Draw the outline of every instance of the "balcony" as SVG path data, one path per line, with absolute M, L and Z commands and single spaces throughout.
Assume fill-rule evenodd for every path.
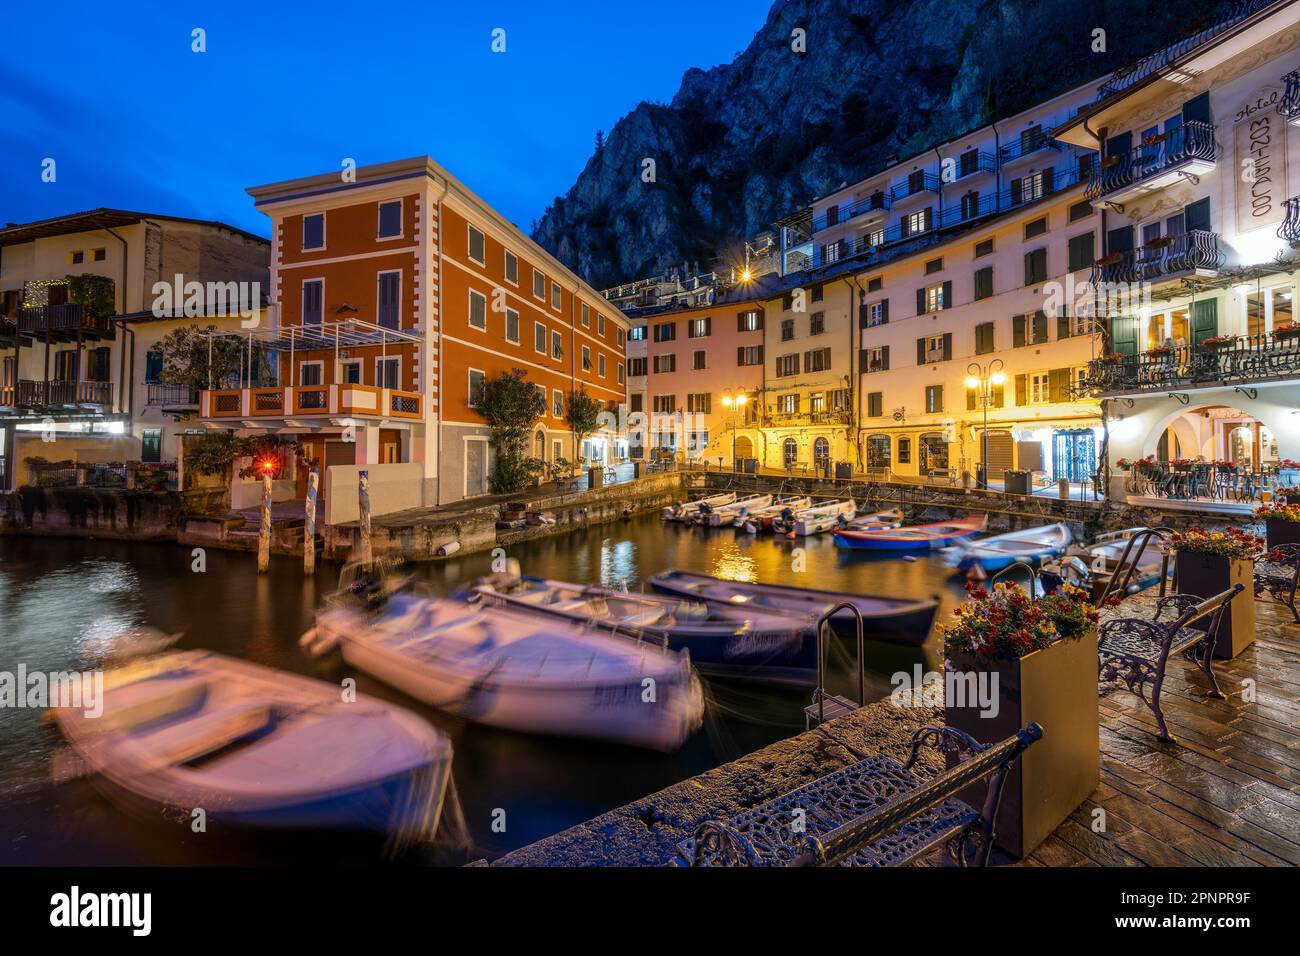
M 38 409 L 66 406 L 82 406 L 86 405 L 107 407 L 112 405 L 112 386 L 111 382 L 87 381 L 44 381 L 19 379 L 15 384 L 0 387 L 0 407 Z
M 1092 360 L 1083 383 L 1087 389 L 1105 394 L 1160 393 L 1288 377 L 1300 374 L 1300 326 L 1267 334 L 1245 337 L 1224 337 L 1212 340 L 1217 346 L 1181 346 L 1133 355 Z
M 198 393 L 199 414 L 204 419 L 280 419 L 314 417 L 422 420 L 422 399 L 419 393 L 354 384 L 339 385 L 203 390 Z
M 1277 107 L 1278 111 L 1289 123 L 1300 125 L 1300 69 L 1289 72 L 1283 77 L 1285 88 L 1281 101 Z
M 1277 236 L 1293 245 L 1300 245 L 1300 197 L 1294 197 L 1285 201 L 1285 216 L 1278 229 Z
M 66 303 L 56 305 L 28 306 L 21 309 L 18 319 L 18 332 L 43 340 L 48 337 L 50 341 L 72 341 L 79 337 L 97 339 L 114 337 L 114 327 L 110 317 L 97 315 L 81 303 Z
M 815 233 L 841 225 L 851 220 L 865 217 L 869 219 L 879 219 L 891 206 L 891 199 L 889 194 L 883 191 L 878 191 L 853 203 L 831 208 L 824 214 L 813 219 L 811 229 Z
M 956 182 L 981 173 L 997 173 L 997 158 L 993 153 L 985 151 L 973 151 L 957 157 L 956 176 Z
M 838 408 L 821 411 L 783 411 L 774 406 L 769 406 L 765 415 L 763 424 L 767 427 L 799 427 L 804 426 L 848 424 L 851 420 L 850 409 Z
M 889 194 L 891 205 L 896 206 L 900 203 L 928 193 L 938 193 L 940 186 L 940 179 L 935 173 L 923 172 L 908 177 L 907 181 L 891 187 Z
M 1176 278 L 1191 274 L 1207 277 L 1215 275 L 1223 262 L 1219 234 L 1206 230 L 1191 230 L 1180 235 L 1167 237 L 1138 249 L 1113 253 L 1097 261 L 1093 270 L 1091 280 L 1094 285 L 1117 283 L 1135 283 Z
M 1149 138 L 1126 153 L 1108 156 L 1090 172 L 1083 196 L 1096 204 L 1100 201 L 1121 204 L 1143 195 L 1157 191 L 1184 180 L 1196 183 L 1202 175 L 1214 170 L 1217 152 L 1214 124 L 1202 121 L 1188 121 L 1157 136 Z
M 1049 150 L 1056 151 L 1061 148 L 1061 144 L 1050 136 L 1046 131 L 1040 127 L 1023 132 L 1015 141 L 1002 146 L 999 151 L 999 158 L 1001 166 L 1007 166 Z
M 147 406 L 152 407 L 159 407 L 165 409 L 197 409 L 199 405 L 199 390 L 185 386 L 166 385 L 157 383 L 147 383 Z

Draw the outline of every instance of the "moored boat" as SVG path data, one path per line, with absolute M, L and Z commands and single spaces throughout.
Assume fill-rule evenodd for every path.
M 987 515 L 974 515 L 952 521 L 902 527 L 890 529 L 866 530 L 843 529 L 834 531 L 835 544 L 842 547 L 861 550 L 890 551 L 903 553 L 936 550 L 950 545 L 957 541 L 981 532 L 987 524 Z
M 816 650 L 813 638 L 815 620 L 811 615 L 720 604 L 660 594 L 641 594 L 501 573 L 485 578 L 471 589 L 468 596 L 483 602 L 556 617 L 663 644 L 673 650 L 687 652 L 697 669 L 704 674 L 804 686 L 816 684 Z
M 983 571 L 991 573 L 1002 569 L 1017 561 L 1032 563 L 1061 554 L 1072 542 L 1072 533 L 1064 523 L 1023 529 L 976 540 L 963 540 L 942 550 L 941 555 L 946 564 L 963 569 L 978 565 Z
M 774 520 L 779 517 L 787 510 L 795 512 L 811 507 L 812 499 L 806 495 L 773 501 L 767 508 L 753 511 L 742 519 L 738 518 L 736 524 L 748 533 L 755 534 L 762 530 L 771 530 Z
M 848 530 L 885 530 L 899 527 L 902 522 L 902 509 L 895 508 L 884 511 L 858 516 L 841 524 L 840 528 Z
M 779 533 L 792 534 L 796 536 L 808 536 L 830 530 L 839 526 L 841 522 L 853 519 L 856 515 L 856 504 L 851 500 L 846 499 L 817 505 L 795 512 L 791 508 L 785 511 L 773 521 L 773 530 Z
M 176 651 L 139 659 L 105 673 L 102 714 L 95 718 L 76 708 L 57 707 L 51 713 L 74 750 L 112 797 L 130 807 L 162 807 L 187 813 L 198 807 L 230 826 L 300 828 L 334 827 L 376 830 L 409 839 L 431 838 L 437 826 L 450 773 L 452 750 L 449 738 L 414 713 L 371 697 L 345 703 L 336 685 L 204 651 Z
M 1135 565 L 1131 577 L 1118 567 L 1130 540 L 1148 529 L 1142 526 L 1100 534 L 1091 544 L 1072 543 L 1059 558 L 1045 559 L 1042 563 L 1040 578 L 1049 589 L 1064 581 L 1090 588 L 1094 598 L 1098 598 L 1114 574 L 1118 572 L 1127 580 L 1127 593 L 1142 590 L 1159 582 L 1162 573 L 1168 573 L 1164 548 L 1160 540 L 1151 537 L 1145 544 L 1139 543 L 1129 553 L 1125 567 Z
M 628 637 L 613 641 L 608 633 L 595 633 L 572 622 L 501 607 L 477 605 L 400 590 L 365 606 L 340 601 L 318 613 L 312 644 L 314 654 L 338 647 L 345 662 L 429 705 L 481 723 L 522 732 L 600 739 L 671 751 L 702 723 L 703 691 L 687 655 Z
M 738 499 L 730 503 L 716 507 L 708 505 L 702 507 L 694 514 L 695 523 L 716 527 L 733 524 L 747 517 L 751 512 L 763 509 L 771 504 L 773 496 L 768 494 Z
M 897 643 L 919 645 L 926 641 L 938 607 L 937 598 L 900 598 L 833 592 L 793 586 L 728 580 L 701 573 L 672 570 L 654 576 L 648 583 L 658 592 L 717 604 L 752 607 L 819 618 L 840 603 L 849 603 L 862 614 L 866 636 Z M 836 631 L 852 633 L 856 625 L 854 614 L 842 610 L 831 619 Z
M 727 505 L 734 501 L 737 496 L 733 491 L 686 502 L 675 502 L 669 506 L 665 506 L 662 510 L 663 519 L 669 521 L 686 521 L 704 506 L 715 508 Z

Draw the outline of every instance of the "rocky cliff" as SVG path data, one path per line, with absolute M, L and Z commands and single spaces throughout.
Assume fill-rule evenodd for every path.
M 902 158 L 1098 77 L 1181 36 L 1216 7 L 1204 0 L 779 0 L 750 44 L 731 64 L 688 71 L 670 104 L 642 103 L 614 125 L 567 194 L 554 200 L 535 227 L 533 237 L 597 287 L 609 286 L 684 261 L 707 262 L 817 197 L 873 172 L 893 157 Z M 1105 50 L 1094 52 L 1097 28 L 1105 31 Z M 653 181 L 648 181 L 646 160 L 654 160 Z

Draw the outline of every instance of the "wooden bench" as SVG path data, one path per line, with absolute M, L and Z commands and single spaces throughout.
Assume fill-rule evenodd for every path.
M 982 744 L 954 727 L 923 727 L 912 736 L 910 756 L 902 764 L 883 754 L 871 756 L 722 822 L 708 821 L 679 846 L 678 866 L 902 866 L 920 859 L 943 846 L 958 865 L 987 865 L 994 839 L 994 825 L 1006 775 L 1012 762 L 1043 734 L 1041 727 L 1033 723 L 996 745 Z M 961 762 L 927 779 L 917 776 L 912 770 L 923 744 Z M 987 776 L 992 776 L 983 808 L 978 811 L 957 798 L 957 793 Z
M 1296 606 L 1297 583 L 1300 583 L 1300 544 L 1282 544 L 1270 548 L 1264 559 L 1256 563 L 1254 571 L 1254 592 L 1257 597 L 1265 591 L 1277 601 L 1290 609 L 1296 622 L 1300 624 L 1300 615 Z
M 1209 599 L 1183 594 L 1172 594 L 1158 599 L 1154 619 L 1110 617 L 1099 628 L 1099 681 L 1107 683 L 1120 681 L 1153 710 L 1160 730 L 1158 740 L 1172 742 L 1160 704 L 1160 696 L 1170 655 L 1179 653 L 1205 671 L 1210 685 L 1209 698 L 1223 699 L 1212 668 L 1215 637 L 1227 604 L 1244 590 L 1241 584 Z

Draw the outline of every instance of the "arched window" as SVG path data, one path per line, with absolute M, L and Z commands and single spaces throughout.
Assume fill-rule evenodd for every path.
M 784 465 L 787 469 L 798 461 L 798 444 L 795 438 L 786 438 L 783 443 L 783 459 Z
M 824 471 L 830 460 L 830 447 L 828 439 L 824 437 L 819 437 L 814 441 L 813 450 L 814 467 L 819 473 Z
M 535 434 L 534 438 L 535 442 L 535 447 L 534 456 L 540 460 L 545 460 L 545 434 L 543 430 L 539 429 Z

